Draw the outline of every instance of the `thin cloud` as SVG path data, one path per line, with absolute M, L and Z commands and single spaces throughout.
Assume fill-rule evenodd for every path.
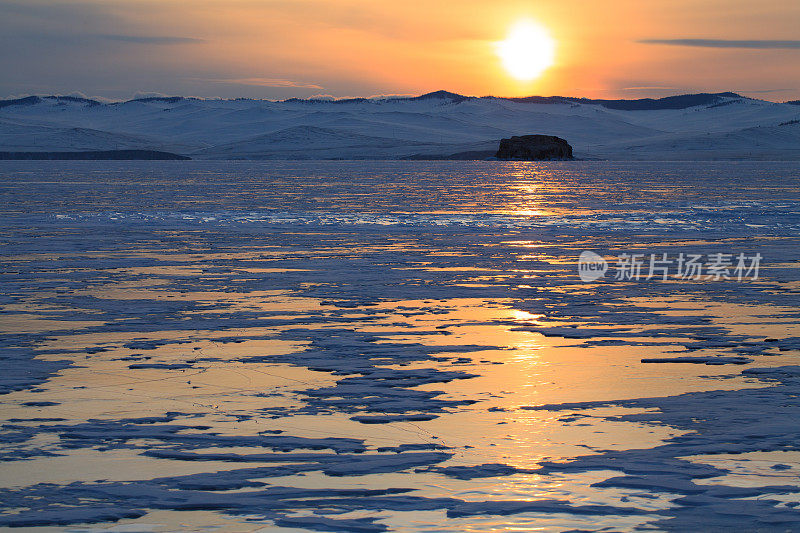
M 206 42 L 202 39 L 184 37 L 160 36 L 146 36 L 128 35 L 106 34 L 99 34 L 94 37 L 102 39 L 128 43 L 141 44 L 169 45 L 182 44 L 193 44 Z
M 253 86 L 287 88 L 304 88 L 309 89 L 324 90 L 324 88 L 316 84 L 307 83 L 284 79 L 270 78 L 263 78 L 256 77 L 252 78 L 224 78 L 220 79 L 208 78 L 194 78 L 199 81 L 203 81 L 215 83 L 221 83 Z
M 374 94 L 367 97 L 370 99 L 374 99 L 378 100 L 383 99 L 404 98 L 408 98 L 418 96 L 418 94 L 408 93 L 385 93 L 381 94 Z
M 310 96 L 309 95 L 308 99 L 317 100 L 328 100 L 333 101 L 338 100 L 343 98 L 339 97 L 329 94 L 315 94 Z
M 632 86 L 630 87 L 624 87 L 620 90 L 630 91 L 647 90 L 675 90 L 679 88 L 671 86 Z
M 654 44 L 693 47 L 716 48 L 762 49 L 800 49 L 800 40 L 731 40 L 709 39 L 646 39 L 635 41 L 644 44 Z
M 784 88 L 780 89 L 754 89 L 750 90 L 746 89 L 742 89 L 738 92 L 747 93 L 777 93 L 791 91 L 795 89 L 789 88 Z

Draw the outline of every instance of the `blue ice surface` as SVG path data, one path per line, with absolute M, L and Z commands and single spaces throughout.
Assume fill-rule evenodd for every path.
M 452 519 L 532 513 L 598 517 L 647 515 L 650 525 L 662 530 L 800 528 L 800 514 L 772 496 L 800 495 L 800 486 L 782 484 L 745 488 L 697 481 L 726 475 L 726 468 L 687 461 L 690 455 L 800 450 L 799 371 L 781 364 L 779 355 L 800 349 L 798 337 L 756 338 L 732 332 L 699 313 L 665 316 L 630 298 L 674 298 L 799 309 L 797 261 L 800 257 L 800 170 L 795 163 L 417 162 L 4 162 L 0 163 L 2 302 L 5 309 L 28 307 L 28 314 L 47 320 L 44 330 L 0 335 L 0 394 L 41 390 L 30 417 L 6 421 L 2 427 L 3 461 L 32 461 L 80 450 L 129 450 L 159 460 L 226 463 L 231 469 L 134 481 L 21 484 L 0 491 L 0 526 L 61 526 L 138 518 L 154 510 L 210 510 L 288 527 L 327 531 L 384 531 L 380 513 L 439 510 Z M 161 349 L 190 343 L 166 333 L 185 330 L 230 332 L 220 343 L 251 339 L 247 328 L 279 327 L 277 339 L 304 344 L 305 350 L 284 355 L 241 355 L 237 364 L 281 363 L 328 373 L 336 382 L 299 391 L 293 407 L 269 407 L 244 416 L 344 415 L 370 427 L 398 422 L 419 424 L 473 407 L 479 401 L 445 395 L 449 383 L 481 374 L 472 355 L 488 346 L 409 342 L 400 338 L 408 318 L 447 312 L 447 301 L 460 298 L 510 301 L 512 308 L 546 316 L 559 326 L 513 325 L 585 346 L 672 345 L 679 355 L 652 363 L 746 364 L 758 357 L 773 357 L 775 369 L 744 368 L 743 375 L 771 386 L 752 390 L 707 392 L 623 401 L 523 407 L 532 410 L 577 410 L 609 405 L 647 409 L 625 420 L 687 430 L 654 448 L 603 452 L 525 470 L 501 463 L 445 464 L 456 453 L 444 443 L 403 443 L 375 450 L 361 439 L 336 436 L 313 438 L 271 433 L 233 436 L 194 421 L 195 414 L 168 411 L 144 418 L 65 419 L 46 417 L 46 408 L 60 399 L 47 396 L 47 385 L 65 369 L 88 365 L 115 346 L 53 347 L 48 338 L 93 334 L 121 334 L 128 340 L 121 346 L 138 352 L 126 366 L 131 372 L 188 372 L 216 361 L 212 354 L 191 355 L 179 363 L 150 357 Z M 522 473 L 546 476 L 608 469 L 619 473 L 597 486 L 673 495 L 675 506 L 657 511 L 560 499 L 469 501 L 453 496 L 419 496 L 405 486 L 372 489 L 300 488 L 270 484 L 269 478 L 320 472 L 329 479 L 387 473 L 440 475 L 442 479 L 487 480 Z M 758 282 L 711 281 L 661 282 L 605 281 L 581 287 L 574 262 L 584 248 L 612 256 L 624 253 L 762 254 L 764 269 Z M 246 294 L 273 289 L 320 301 L 319 308 L 294 312 L 251 310 L 198 300 L 120 299 L 84 295 L 87 289 L 150 278 L 129 268 L 161 267 L 164 291 Z M 399 331 L 368 334 L 345 325 L 355 308 L 364 322 L 391 319 Z M 428 302 L 391 311 L 376 304 L 408 300 Z M 199 266 L 187 253 L 214 256 L 202 262 L 202 275 L 180 269 Z M 470 283 L 475 267 L 489 269 L 478 287 Z M 719 358 L 691 353 L 717 349 Z M 445 325 L 427 334 L 447 335 Z

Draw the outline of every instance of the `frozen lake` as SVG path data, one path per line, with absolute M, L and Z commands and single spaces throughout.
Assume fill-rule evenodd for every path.
M 800 530 L 800 168 L 796 163 L 420 162 L 190 162 L 0 162 L 0 277 L 1 527 L 79 531 L 416 531 L 785 530 Z M 598 255 L 602 277 L 584 280 L 578 268 L 584 250 Z

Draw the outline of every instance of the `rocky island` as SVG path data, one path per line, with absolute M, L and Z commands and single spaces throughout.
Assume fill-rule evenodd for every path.
M 539 135 L 525 135 L 523 136 L 513 136 L 508 139 L 501 139 L 499 148 L 495 156 L 497 159 L 508 160 L 525 160 L 529 161 L 552 160 L 573 160 L 572 148 L 566 140 L 555 136 Z

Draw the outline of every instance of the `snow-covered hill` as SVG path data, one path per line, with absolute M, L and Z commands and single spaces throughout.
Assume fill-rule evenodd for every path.
M 138 99 L 124 102 L 104 103 L 82 98 L 49 96 L 0 101 L 0 151 L 73 151 L 138 149 L 167 151 L 205 159 L 358 159 L 439 158 L 467 152 L 473 157 L 489 156 L 504 136 L 531 134 L 557 135 L 570 141 L 578 158 L 689 160 L 714 159 L 763 159 L 800 160 L 800 105 L 750 99 L 731 93 L 684 95 L 656 100 L 594 100 L 560 97 L 506 98 L 486 97 L 474 98 L 441 91 L 414 98 L 274 101 L 245 99 L 227 100 L 174 97 Z

